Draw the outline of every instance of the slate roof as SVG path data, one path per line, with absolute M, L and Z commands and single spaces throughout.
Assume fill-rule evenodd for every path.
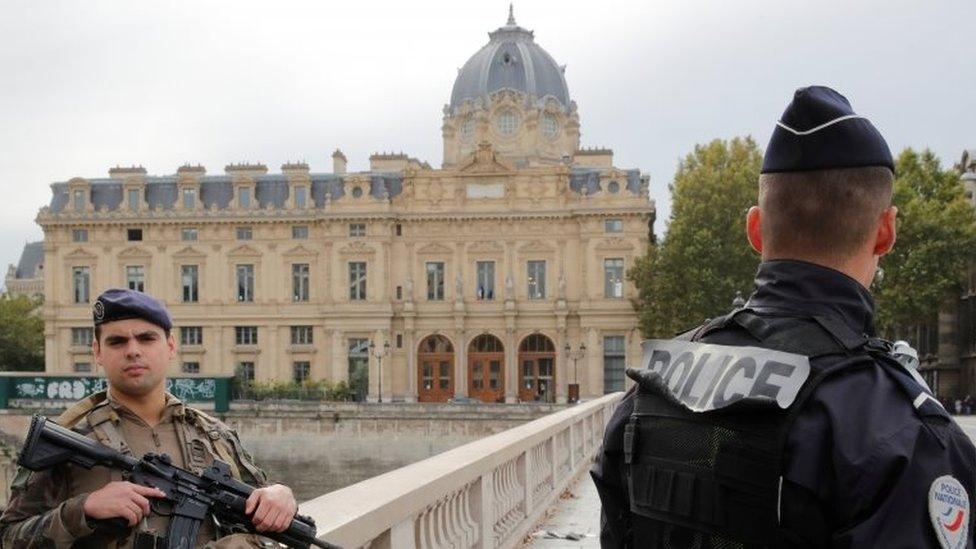
M 42 276 L 39 268 L 42 266 L 44 257 L 43 242 L 30 242 L 25 245 L 18 263 L 15 278 L 20 279 L 27 279 L 38 278 Z

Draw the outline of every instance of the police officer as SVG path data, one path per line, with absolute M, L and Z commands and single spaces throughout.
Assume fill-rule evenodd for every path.
M 914 370 L 895 359 L 888 343 L 875 337 L 873 299 L 868 289 L 880 260 L 895 244 L 897 211 L 891 202 L 894 165 L 888 146 L 869 120 L 854 113 L 845 97 L 826 87 L 799 88 L 774 130 L 765 155 L 759 183 L 759 205 L 748 210 L 746 228 L 749 243 L 763 256 L 748 303 L 673 340 L 646 340 L 642 368 L 627 372 L 636 382 L 607 425 L 603 449 L 591 472 L 603 504 L 601 542 L 604 547 L 686 548 L 779 547 L 972 547 L 975 449 Z
M 57 418 L 56 422 L 125 453 L 139 457 L 148 452 L 169 454 L 176 466 L 199 471 L 218 459 L 228 462 L 235 477 L 257 488 L 248 499 L 246 506 L 257 531 L 285 531 L 298 508 L 290 488 L 280 484 L 268 485 L 266 474 L 256 467 L 233 431 L 217 419 L 184 404 L 165 390 L 165 371 L 177 352 L 169 313 L 162 304 L 146 294 L 124 289 L 110 289 L 98 297 L 93 307 L 95 338 L 92 345 L 95 361 L 103 367 L 109 388 L 75 404 Z M 159 490 L 123 481 L 121 472 L 98 466 L 89 470 L 69 464 L 38 473 L 20 469 L 13 484 L 10 504 L 0 517 L 0 546 L 13 548 L 44 547 L 151 547 L 165 534 L 170 518 L 155 511 L 153 500 L 165 495 Z M 234 534 L 221 537 L 214 524 L 205 522 L 200 529 L 196 545 L 218 548 L 276 546 L 268 539 L 248 534 Z M 97 519 L 125 518 L 130 528 L 122 534 L 102 529 Z

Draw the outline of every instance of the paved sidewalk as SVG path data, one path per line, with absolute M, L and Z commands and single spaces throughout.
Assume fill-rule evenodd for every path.
M 592 480 L 587 471 L 568 490 L 564 497 L 557 499 L 554 508 L 540 526 L 530 536 L 531 541 L 523 546 L 539 548 L 599 548 L 600 500 Z M 580 536 L 575 540 L 565 538 Z

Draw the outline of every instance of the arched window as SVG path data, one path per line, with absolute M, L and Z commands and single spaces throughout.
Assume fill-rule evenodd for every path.
M 549 338 L 542 334 L 532 334 L 524 339 L 520 347 L 520 352 L 553 352 L 555 351 L 553 343 Z
M 483 334 L 476 337 L 472 342 L 470 346 L 470 351 L 479 353 L 490 352 L 504 352 L 503 346 L 500 340 L 496 337 L 490 334 Z

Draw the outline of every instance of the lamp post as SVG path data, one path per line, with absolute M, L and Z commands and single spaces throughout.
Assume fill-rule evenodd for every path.
M 370 339 L 369 348 L 371 355 L 376 358 L 378 362 L 378 402 L 382 404 L 382 358 L 386 356 L 389 353 L 390 345 L 389 341 L 385 341 L 382 347 L 375 345 L 374 341 Z
M 585 344 L 581 342 L 578 347 L 574 350 L 571 345 L 567 342 L 564 347 L 564 350 L 567 357 L 573 360 L 574 366 L 574 383 L 568 385 L 568 397 L 569 401 L 574 403 L 579 401 L 579 387 L 578 364 L 578 360 L 584 356 L 586 351 L 586 348 Z
M 736 291 L 735 297 L 732 302 L 733 309 L 739 309 L 745 306 L 746 302 L 742 295 L 741 291 Z

